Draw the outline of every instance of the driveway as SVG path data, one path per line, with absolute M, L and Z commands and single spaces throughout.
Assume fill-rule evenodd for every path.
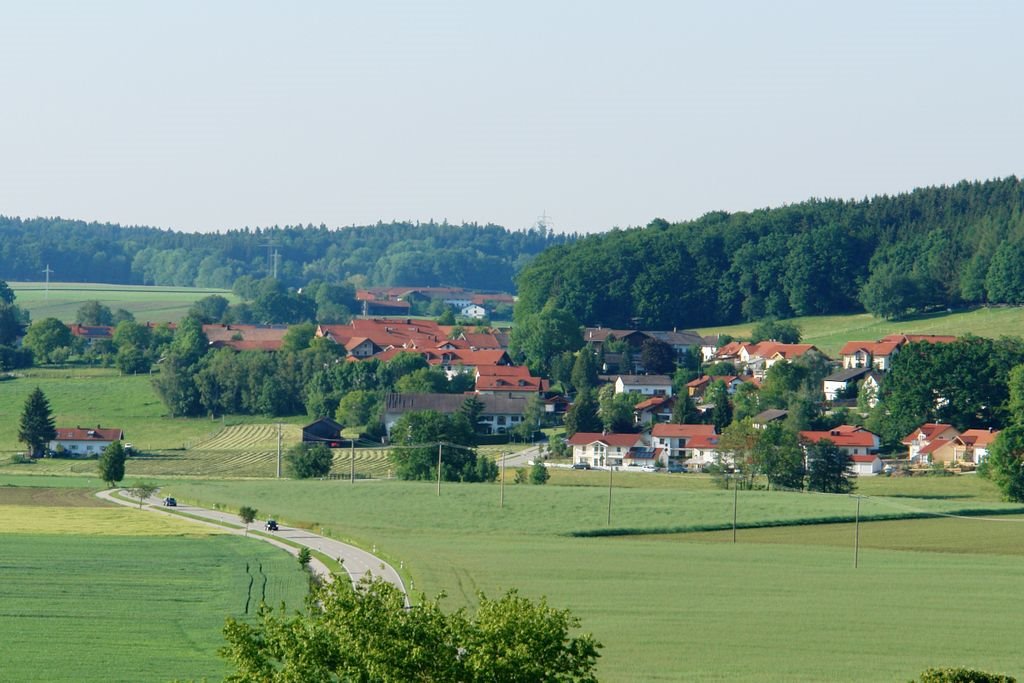
M 259 529 L 261 533 L 247 535 L 250 538 L 268 542 L 294 555 L 298 555 L 298 549 L 275 539 L 286 539 L 339 560 L 354 584 L 367 574 L 382 578 L 404 592 L 408 605 L 408 595 L 400 576 L 394 568 L 380 558 L 357 547 L 302 529 L 280 525 L 277 532 L 263 532 L 261 524 L 251 526 L 250 531 Z M 226 527 L 219 523 L 224 522 L 236 525 L 242 524 L 237 514 L 180 504 L 173 508 L 163 508 L 162 499 L 154 496 L 146 500 L 142 508 L 153 513 L 171 515 L 200 524 L 210 524 L 227 533 L 245 535 L 245 530 Z M 114 489 L 96 493 L 99 498 L 115 503 L 131 507 L 138 507 L 138 501 L 128 501 L 114 497 L 113 493 L 118 492 L 128 498 L 127 491 Z M 333 578 L 327 567 L 314 558 L 310 564 L 313 571 L 327 579 Z M 175 515 L 175 511 L 189 515 Z

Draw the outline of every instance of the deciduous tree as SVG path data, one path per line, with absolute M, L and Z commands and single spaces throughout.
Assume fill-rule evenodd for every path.
M 851 461 L 850 457 L 829 439 L 822 439 L 807 446 L 807 463 L 808 471 L 807 486 L 809 490 L 827 493 L 848 493 L 854 489 L 853 476 L 850 472 L 849 468 Z
M 124 479 L 125 469 L 126 453 L 122 444 L 120 441 L 114 441 L 105 448 L 100 457 L 98 463 L 99 477 L 111 487 L 115 486 Z
M 321 477 L 329 473 L 331 469 L 333 457 L 331 449 L 326 444 L 306 444 L 302 443 L 291 447 L 285 457 L 288 469 L 294 478 L 303 479 Z

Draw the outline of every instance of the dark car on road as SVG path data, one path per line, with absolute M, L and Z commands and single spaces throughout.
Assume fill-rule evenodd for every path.
M 176 507 L 177 503 L 176 499 L 172 497 L 165 497 L 163 500 L 163 505 L 170 507 Z
M 279 529 L 277 521 L 273 519 L 268 519 L 265 524 L 265 529 L 268 531 L 278 531 Z
M 587 470 L 591 469 L 591 464 L 584 462 L 580 462 L 573 464 L 572 468 L 579 470 Z

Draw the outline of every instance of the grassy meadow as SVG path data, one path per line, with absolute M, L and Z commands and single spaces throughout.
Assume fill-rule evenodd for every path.
M 828 316 L 798 317 L 789 320 L 801 328 L 804 342 L 814 344 L 827 355 L 836 359 L 843 344 L 851 340 L 875 340 L 892 333 L 952 335 L 972 334 L 976 336 L 995 338 L 1024 335 L 1024 307 L 982 307 L 961 311 L 936 313 L 910 317 L 899 321 L 888 321 L 866 313 Z M 744 323 L 738 325 L 702 328 L 700 334 L 723 333 L 742 338 L 749 335 L 755 323 Z
M 139 322 L 178 322 L 196 300 L 215 294 L 225 297 L 233 303 L 237 303 L 237 298 L 231 291 L 212 288 L 204 288 L 49 282 L 49 291 L 43 282 L 8 282 L 9 286 L 14 290 L 18 306 L 29 311 L 34 321 L 51 316 L 67 322 L 73 322 L 79 307 L 85 302 L 97 300 L 114 310 L 121 308 L 129 310 Z
M 529 597 L 547 596 L 553 605 L 572 609 L 605 646 L 598 670 L 601 681 L 707 680 L 908 680 L 929 666 L 957 664 L 1021 675 L 1023 668 L 1013 644 L 1024 613 L 1017 597 L 1024 519 L 1021 506 L 1001 504 L 990 483 L 970 476 L 926 481 L 889 479 L 872 482 L 874 494 L 862 500 L 861 517 L 989 510 L 992 518 L 943 518 L 861 523 L 860 568 L 853 569 L 853 519 L 857 502 L 853 497 L 770 492 L 739 492 L 737 545 L 730 532 L 662 533 L 673 528 L 730 527 L 734 492 L 709 488 L 706 477 L 637 475 L 632 488 L 616 487 L 612 493 L 612 526 L 624 535 L 582 538 L 574 533 L 606 529 L 608 492 L 603 486 L 505 486 L 504 508 L 499 508 L 499 486 L 444 484 L 439 498 L 432 484 L 407 482 L 181 481 L 168 484 L 168 490 L 183 500 L 236 507 L 250 504 L 292 523 L 308 524 L 368 548 L 373 544 L 391 563 L 403 563 L 418 590 L 447 593 L 450 608 L 471 604 L 479 590 L 493 596 L 513 586 Z M 749 526 L 840 518 L 843 523 L 759 528 Z M 640 487 L 645 479 L 678 482 L 664 488 Z M 976 630 L 985 630 L 986 639 L 963 638 Z
M 292 557 L 266 544 L 226 534 L 176 518 L 101 503 L 86 489 L 22 487 L 0 489 L 0 512 L 5 520 L 0 532 L 3 556 L 0 562 L 0 638 L 4 645 L 3 679 L 22 681 L 149 681 L 221 679 L 226 670 L 216 651 L 223 643 L 221 632 L 226 616 L 244 617 L 252 579 L 254 590 L 248 613 L 263 595 L 271 605 L 283 601 L 299 609 L 306 589 L 305 577 Z

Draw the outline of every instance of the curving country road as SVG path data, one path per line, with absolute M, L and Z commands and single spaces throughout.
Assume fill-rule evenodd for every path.
M 394 585 L 406 595 L 406 604 L 409 604 L 408 593 L 398 572 L 390 565 L 378 557 L 357 547 L 302 529 L 280 525 L 278 532 L 253 534 L 247 537 L 270 543 L 294 555 L 299 552 L 295 547 L 275 540 L 281 538 L 302 545 L 341 561 L 343 567 L 354 584 L 367 574 L 379 577 Z M 146 500 L 142 508 L 153 513 L 169 515 L 196 523 L 213 525 L 225 533 L 245 534 L 245 530 L 222 526 L 224 522 L 236 525 L 241 524 L 237 514 L 180 504 L 172 509 L 190 516 L 176 515 L 169 509 L 162 507 L 162 499 L 153 496 Z M 110 502 L 131 507 L 138 507 L 138 501 L 128 501 L 111 495 L 117 491 L 128 498 L 127 490 L 110 489 L 96 494 L 100 498 Z M 333 576 L 325 565 L 314 558 L 309 564 L 315 572 L 329 580 Z

